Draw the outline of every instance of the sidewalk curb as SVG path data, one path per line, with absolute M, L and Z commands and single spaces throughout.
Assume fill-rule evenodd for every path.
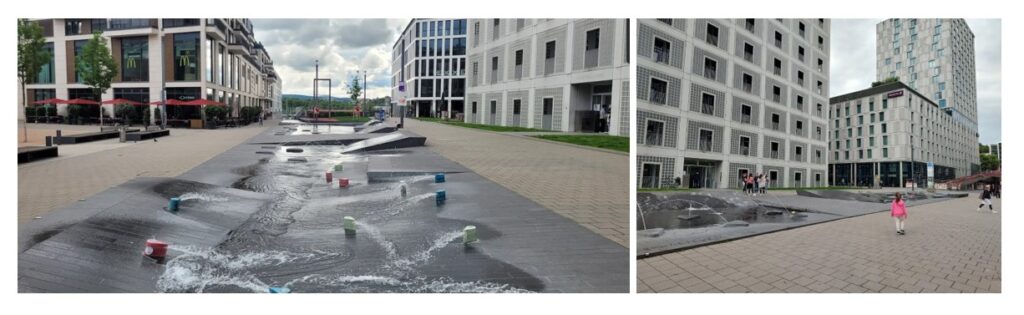
M 531 140 L 573 147 L 601 152 L 627 156 L 628 157 L 631 153 L 607 149 L 581 145 L 570 143 L 539 138 L 528 135 L 522 135 L 515 132 L 500 132 L 466 127 L 454 126 L 442 123 L 415 119 L 420 122 L 433 123 L 450 127 L 466 129 L 475 131 L 495 134 L 513 137 L 524 138 Z

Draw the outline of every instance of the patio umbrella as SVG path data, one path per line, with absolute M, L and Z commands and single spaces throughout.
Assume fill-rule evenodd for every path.
M 169 99 L 166 101 L 166 105 L 183 105 L 185 102 L 175 99 Z M 159 105 L 164 104 L 164 102 L 159 100 L 158 101 L 154 101 L 149 103 L 149 105 Z
M 68 101 L 62 99 L 56 98 L 48 98 L 50 99 L 46 99 L 33 102 L 33 104 L 44 104 L 45 109 L 47 104 L 62 104 Z M 49 112 L 50 111 L 46 110 L 45 111 L 47 122 L 49 122 Z

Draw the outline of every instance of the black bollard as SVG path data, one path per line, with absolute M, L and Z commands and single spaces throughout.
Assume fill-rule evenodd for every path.
M 62 133 L 61 130 L 56 130 L 56 137 L 61 137 Z
M 52 145 L 52 137 L 50 136 L 46 136 L 45 139 L 45 146 L 47 147 L 51 147 Z

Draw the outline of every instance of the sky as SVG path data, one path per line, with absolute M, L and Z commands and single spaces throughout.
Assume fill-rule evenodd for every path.
M 372 98 L 390 95 L 390 71 L 391 47 L 409 21 L 408 19 L 253 19 L 255 40 L 262 42 L 272 59 L 277 73 L 282 80 L 282 93 L 312 95 L 316 59 L 320 61 L 320 77 L 332 79 L 332 95 L 337 96 L 347 96 L 347 84 L 358 71 L 367 71 L 368 90 L 367 97 Z M 321 94 L 326 95 L 326 81 L 321 87 Z
M 882 19 L 832 19 L 831 64 L 830 92 L 835 96 L 867 88 L 876 79 L 876 44 L 875 39 L 876 25 Z M 975 58 L 977 85 L 980 144 L 990 144 L 1001 142 L 1001 21 L 997 19 L 966 19 L 968 24 L 975 36 Z

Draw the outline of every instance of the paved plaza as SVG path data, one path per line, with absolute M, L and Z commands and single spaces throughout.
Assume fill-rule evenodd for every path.
M 64 207 L 74 202 L 120 184 L 136 177 L 175 177 L 253 136 L 276 123 L 268 122 L 262 127 L 255 124 L 246 127 L 214 130 L 171 129 L 171 135 L 154 141 L 141 141 L 137 143 L 121 143 L 115 139 L 79 144 L 59 146 L 61 157 L 18 165 L 18 219 L 20 224 L 44 215 L 51 210 Z M 78 133 L 96 131 L 99 126 L 86 126 L 88 131 L 83 130 L 82 126 L 59 125 L 60 128 Z M 30 125 L 30 135 L 43 133 L 45 126 L 34 126 Z
M 910 207 L 905 236 L 897 236 L 892 218 L 887 211 L 721 243 L 638 260 L 637 267 L 637 290 L 642 293 L 657 292 L 700 293 L 737 292 L 894 292 L 1001 292 L 1001 214 L 974 211 L 978 204 L 977 193 L 972 193 L 969 197 Z M 1001 211 L 1001 199 L 994 199 L 994 207 Z
M 629 247 L 629 167 L 628 154 L 619 154 L 498 133 L 410 119 L 406 119 L 405 123 L 408 130 L 427 137 L 427 146 L 440 154 L 493 181 L 577 222 L 587 228 L 624 246 Z

